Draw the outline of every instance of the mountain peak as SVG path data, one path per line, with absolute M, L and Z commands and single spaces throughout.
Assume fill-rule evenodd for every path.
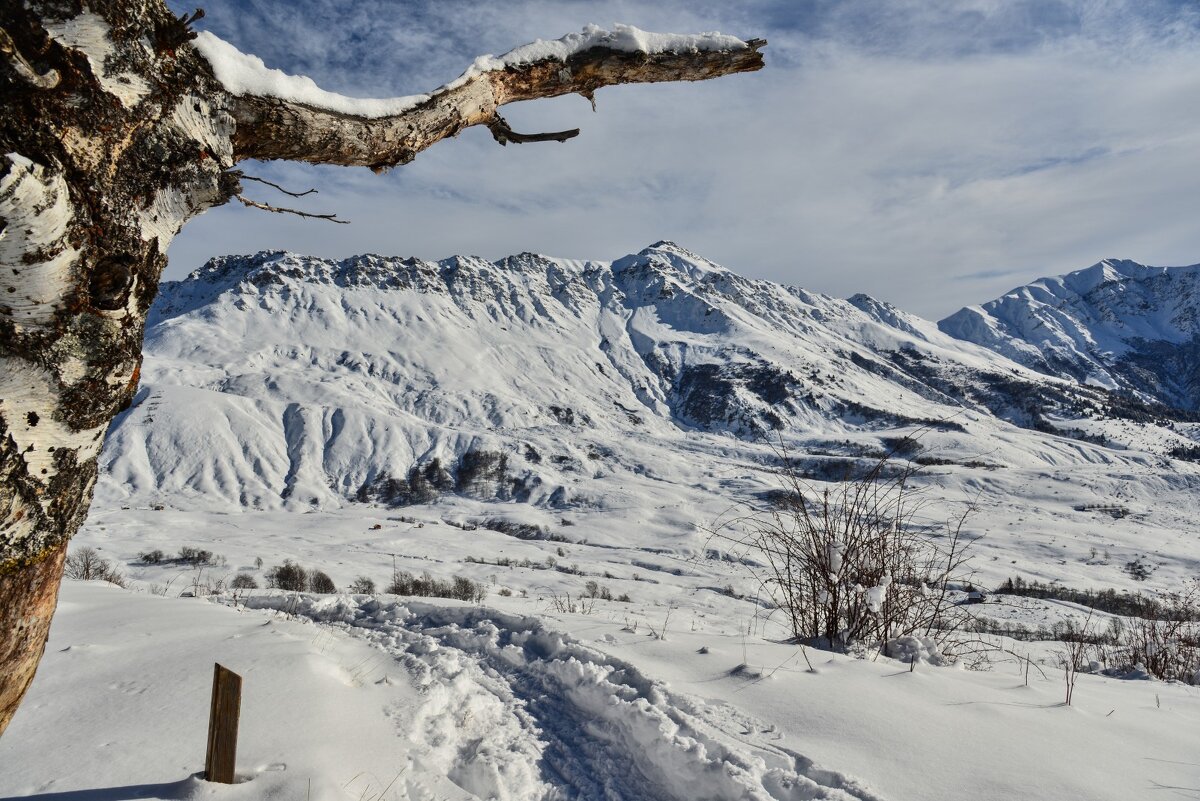
M 619 273 L 634 268 L 651 268 L 681 275 L 693 280 L 702 280 L 709 275 L 718 274 L 728 274 L 728 270 L 713 262 L 671 241 L 661 240 L 634 254 L 630 254 L 614 261 L 611 266 L 613 273 Z
M 937 324 L 944 333 L 988 348 L 1042 372 L 1120 390 L 1172 406 L 1200 410 L 1200 371 L 1194 353 L 1200 345 L 1200 267 L 1156 267 L 1125 259 L 1104 259 L 1088 268 L 1031 282 L 987 303 L 962 309 Z

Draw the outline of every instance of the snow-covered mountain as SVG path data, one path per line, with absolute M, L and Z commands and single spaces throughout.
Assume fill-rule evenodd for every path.
M 1040 372 L 1129 393 L 1151 401 L 1191 410 L 1200 409 L 1200 265 L 1172 268 L 1152 267 L 1126 260 L 1105 260 L 1091 267 L 1059 277 L 1045 278 L 1015 289 L 983 306 L 967 306 L 939 323 L 939 328 L 947 334 L 991 349 Z
M 929 444 L 976 454 L 989 450 L 984 432 L 1008 425 L 1083 435 L 1075 422 L 1130 416 L 1129 404 L 1103 391 L 1041 374 L 941 332 L 932 324 L 861 294 L 847 301 L 739 276 L 672 243 L 662 242 L 611 263 L 573 262 L 525 253 L 496 261 L 457 256 L 437 263 L 365 255 L 338 262 L 283 253 L 214 259 L 183 281 L 164 285 L 148 326 L 142 391 L 111 433 L 103 460 L 106 474 L 131 492 L 176 493 L 255 508 L 336 506 L 358 500 L 400 505 L 427 502 L 447 492 L 558 508 L 599 502 L 605 476 L 620 486 L 631 476 L 654 477 L 698 447 L 708 452 L 760 446 L 765 439 L 801 437 L 809 446 L 850 439 L 846 453 L 878 452 L 898 430 L 930 429 Z M 1186 434 L 1152 426 L 1151 449 L 1164 452 L 1190 444 Z

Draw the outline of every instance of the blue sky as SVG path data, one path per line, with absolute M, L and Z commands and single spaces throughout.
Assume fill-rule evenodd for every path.
M 577 258 L 610 259 L 669 238 L 741 273 L 842 296 L 862 291 L 933 319 L 1042 275 L 1078 269 L 1110 256 L 1163 265 L 1200 263 L 1200 3 L 1153 0 L 888 0 L 577 2 L 571 0 L 392 2 L 380 0 L 210 0 L 201 25 L 274 67 L 311 76 L 325 88 L 354 96 L 381 97 L 427 91 L 457 76 L 478 54 L 499 53 L 536 38 L 555 38 L 589 23 L 627 22 L 649 30 L 724 33 L 768 38 L 765 71 L 698 84 L 618 87 L 598 92 L 598 114 L 576 96 L 507 107 L 506 116 L 517 130 L 583 129 L 571 143 L 498 147 L 485 130 L 470 130 L 382 177 L 360 169 L 249 163 L 246 172 L 321 193 L 304 201 L 309 210 L 337 212 L 354 224 L 338 226 L 225 206 L 192 221 L 171 247 L 168 277 L 180 277 L 212 255 L 277 248 L 337 257 L 366 252 L 438 258 L 462 252 L 495 257 L 526 250 Z

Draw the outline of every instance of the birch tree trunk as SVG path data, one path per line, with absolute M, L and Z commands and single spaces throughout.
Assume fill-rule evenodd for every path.
M 486 125 L 501 144 L 572 137 L 577 131 L 529 137 L 511 132 L 497 112 L 504 103 L 574 93 L 590 97 L 600 87 L 620 83 L 706 79 L 762 67 L 761 41 L 683 52 L 637 52 L 600 45 L 578 52 L 470 74 L 401 113 L 373 118 L 302 104 L 292 99 L 233 92 L 218 80 L 209 61 L 195 48 L 188 20 L 175 17 L 160 0 L 28 0 L 0 6 L 0 408 L 0 733 L 18 707 L 45 647 L 69 539 L 83 522 L 91 502 L 100 447 L 112 417 L 129 405 L 137 387 L 145 316 L 157 290 L 171 239 L 189 218 L 241 195 L 240 173 L 233 169 L 241 159 L 288 159 L 383 168 L 406 163 L 424 148 L 471 125 Z

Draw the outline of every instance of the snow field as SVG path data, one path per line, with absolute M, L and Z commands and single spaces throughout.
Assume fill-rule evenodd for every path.
M 421 699 L 404 672 L 370 646 L 300 620 L 243 611 L 191 599 L 166 598 L 124 591 L 104 583 L 67 581 L 64 585 L 49 642 L 32 691 L 0 743 L 0 797 L 67 799 L 291 799 L 311 797 L 315 801 L 366 797 L 381 790 L 394 777 L 409 772 L 406 748 L 396 748 L 398 722 L 410 720 Z M 217 661 L 244 677 L 237 769 L 242 783 L 222 787 L 199 780 L 204 764 L 213 662 Z M 435 796 L 448 797 L 445 783 L 429 785 Z
M 1062 707 L 1062 674 L 1034 669 L 1027 687 L 1016 661 L 998 661 L 984 672 L 833 655 L 757 636 L 745 637 L 692 627 L 679 609 L 663 639 L 602 614 L 541 613 L 530 599 L 496 597 L 487 607 L 389 597 L 252 594 L 241 602 L 162 598 L 94 583 L 67 582 L 45 661 L 29 697 L 0 746 L 0 797 L 79 798 L 552 799 L 932 799 L 1086 798 L 1101 801 L 1149 797 L 1158 787 L 1191 788 L 1200 783 L 1200 693 L 1187 686 L 1080 675 L 1073 707 Z M 246 676 L 238 766 L 244 783 L 222 787 L 201 781 L 208 688 L 214 658 Z

